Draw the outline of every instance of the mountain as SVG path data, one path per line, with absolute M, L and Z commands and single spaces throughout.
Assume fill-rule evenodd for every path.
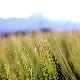
M 47 18 L 40 14 L 35 14 L 30 17 L 28 18 L 14 18 L 4 19 L 0 18 L 0 34 L 11 32 L 23 31 L 27 31 L 38 30 L 45 28 L 48 28 L 61 31 L 70 30 L 75 29 L 79 29 L 80 23 L 76 23 L 66 20 L 52 20 Z

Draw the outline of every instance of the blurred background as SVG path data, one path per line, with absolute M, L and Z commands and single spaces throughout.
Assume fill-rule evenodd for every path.
M 49 30 L 47 29 L 51 30 L 64 31 L 76 30 L 80 30 L 80 2 L 79 0 L 0 0 L 0 34 L 15 32 L 20 31 L 24 31 L 22 32 L 29 31 L 36 31 L 44 29 Z

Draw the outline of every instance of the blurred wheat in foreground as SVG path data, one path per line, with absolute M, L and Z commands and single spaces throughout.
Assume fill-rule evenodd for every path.
M 80 80 L 80 33 L 78 32 L 64 32 L 60 33 L 54 32 L 37 32 L 33 33 L 28 33 L 24 36 L 18 35 L 19 36 L 11 35 L 10 37 L 6 38 L 5 37 L 1 38 L 0 39 L 0 80 Z

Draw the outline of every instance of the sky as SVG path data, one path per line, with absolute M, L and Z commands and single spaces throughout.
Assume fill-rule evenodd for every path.
M 56 20 L 63 19 L 63 20 L 65 19 L 76 22 L 80 22 L 80 0 L 0 0 L 0 18 L 10 18 L 14 17 L 19 18 L 27 18 L 34 14 L 34 13 L 38 12 L 42 14 L 44 16 L 50 19 Z

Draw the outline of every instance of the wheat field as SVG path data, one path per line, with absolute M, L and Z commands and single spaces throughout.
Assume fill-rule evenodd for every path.
M 34 33 L 28 33 L 24 36 L 18 35 L 19 36 L 11 35 L 10 37 L 4 38 L 6 37 L 0 38 L 0 80 L 80 80 L 80 32 L 46 32 L 36 32 Z

